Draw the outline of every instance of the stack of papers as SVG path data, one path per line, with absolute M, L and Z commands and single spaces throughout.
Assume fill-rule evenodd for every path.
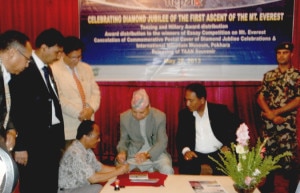
M 132 180 L 137 180 L 144 179 L 142 180 L 149 179 L 148 174 L 149 173 L 141 172 L 133 172 L 135 173 L 130 173 L 129 175 L 129 179 Z
M 129 174 L 129 178 L 131 182 L 139 182 L 154 183 L 158 182 L 160 180 L 157 178 L 150 178 L 148 177 L 148 173 L 143 172 L 140 172 L 136 173 L 131 173 Z
M 120 187 L 125 186 L 123 187 L 130 186 L 153 186 L 157 187 L 164 186 L 164 183 L 168 175 L 162 174 L 158 172 L 131 172 L 129 173 L 120 175 L 116 178 L 119 180 L 119 185 Z M 110 185 L 115 186 L 115 182 L 114 182 Z

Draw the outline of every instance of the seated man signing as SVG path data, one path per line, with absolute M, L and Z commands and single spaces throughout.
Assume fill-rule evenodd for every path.
M 203 85 L 196 83 L 187 86 L 185 90 L 185 102 L 187 107 L 179 112 L 179 121 L 176 139 L 179 163 L 179 174 L 203 174 L 203 166 L 209 166 L 210 173 L 206 173 L 204 174 L 224 175 L 221 171 L 217 170 L 215 162 L 209 159 L 208 154 L 218 160 L 220 159 L 218 155 L 219 151 L 218 150 L 222 148 L 230 147 L 230 143 L 235 141 L 235 133 L 241 122 L 239 118 L 229 111 L 225 105 L 207 102 L 206 97 L 206 89 Z
M 66 150 L 60 163 L 59 172 L 59 188 L 58 193 L 99 193 L 103 186 L 97 183 L 105 182 L 110 178 L 129 172 L 129 164 L 124 164 L 118 167 L 109 166 L 103 164 L 98 161 L 92 149 L 100 142 L 100 130 L 98 125 L 94 122 L 90 120 L 86 120 L 81 123 L 78 128 L 77 133 L 76 139 L 72 143 Z
M 130 170 L 134 170 L 147 171 L 151 172 L 157 169 L 160 173 L 167 174 L 173 174 L 172 161 L 170 156 L 166 150 L 168 142 L 168 138 L 166 132 L 166 117 L 164 113 L 155 108 L 150 107 L 149 98 L 145 90 L 143 89 L 139 89 L 133 93 L 131 104 L 131 109 L 130 109 L 120 114 L 120 140 L 117 146 L 118 153 L 116 157 L 117 164 L 123 164 L 127 162 L 130 164 Z

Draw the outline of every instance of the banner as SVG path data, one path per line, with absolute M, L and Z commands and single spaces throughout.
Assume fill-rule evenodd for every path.
M 92 65 L 99 80 L 233 80 L 261 80 L 264 72 L 277 66 L 274 48 L 278 43 L 292 40 L 293 18 L 293 8 L 294 2 L 290 0 L 159 0 L 90 0 L 81 2 L 80 13 L 80 37 L 86 46 L 82 60 Z

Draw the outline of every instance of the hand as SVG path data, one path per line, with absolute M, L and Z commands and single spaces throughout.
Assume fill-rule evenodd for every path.
M 226 146 L 222 146 L 220 150 L 223 152 L 229 151 L 230 149 Z
M 28 161 L 28 155 L 27 151 L 16 151 L 14 155 L 14 157 L 17 163 L 22 165 L 26 166 Z
M 140 164 L 144 162 L 148 159 L 148 153 L 146 152 L 139 152 L 141 153 L 137 153 L 135 156 L 135 159 L 138 164 Z
M 17 134 L 15 130 L 9 130 L 8 132 L 7 130 L 6 137 L 6 146 L 9 151 L 12 151 L 15 146 L 16 142 L 16 138 Z
M 273 120 L 276 116 L 275 112 L 273 111 L 269 111 L 267 112 L 262 112 L 262 116 L 267 119 L 269 120 Z
M 121 173 L 119 174 L 124 174 L 129 172 L 129 164 L 125 163 L 127 164 L 123 164 L 116 167 L 116 169 Z
M 281 124 L 285 122 L 286 120 L 286 118 L 280 116 L 276 116 L 273 120 L 273 123 L 276 124 Z
M 201 164 L 201 175 L 212 175 L 213 173 L 213 171 L 210 165 L 206 164 Z
M 127 157 L 125 152 L 121 152 L 117 154 L 119 155 L 116 156 L 116 161 L 120 164 L 125 164 L 126 162 L 126 157 Z
M 197 158 L 197 154 L 195 152 L 191 151 L 187 151 L 184 155 L 185 160 L 192 160 L 193 158 Z
M 85 107 L 84 107 L 80 113 L 78 118 L 80 121 L 87 120 L 91 120 L 92 114 L 93 116 L 94 110 L 89 106 Z

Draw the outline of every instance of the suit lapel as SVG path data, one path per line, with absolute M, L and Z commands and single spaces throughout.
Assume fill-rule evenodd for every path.
M 3 73 L 0 65 L 0 130 L 3 130 L 4 131 L 3 125 L 5 116 L 6 116 L 6 106 L 5 95 L 4 84 Z

